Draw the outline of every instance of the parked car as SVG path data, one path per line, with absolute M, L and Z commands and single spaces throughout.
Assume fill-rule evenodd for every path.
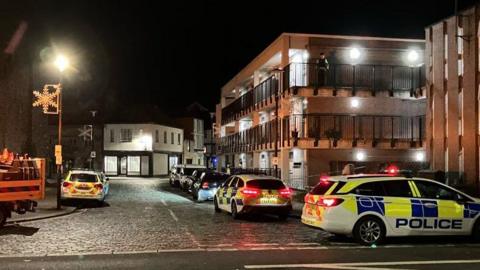
M 199 179 L 202 174 L 203 173 L 207 171 L 207 169 L 205 168 L 194 168 L 192 173 L 190 174 L 185 174 L 180 180 L 180 185 L 181 189 L 187 192 L 190 192 L 193 184 L 195 182 Z
M 91 170 L 75 169 L 70 171 L 62 182 L 61 191 L 61 200 L 72 199 L 77 199 L 96 200 L 100 202 L 104 201 L 109 192 L 109 179 L 101 172 Z
M 192 184 L 191 190 L 192 196 L 195 201 L 213 200 L 215 194 L 218 189 L 227 179 L 230 175 L 224 173 L 212 172 L 205 172 L 201 174 L 199 179 Z
M 196 165 L 188 165 L 190 164 L 185 165 L 181 164 L 178 164 L 173 166 L 170 172 L 169 182 L 171 186 L 178 187 L 180 187 L 180 183 L 184 175 L 192 175 L 193 171 L 196 169 L 206 168 L 204 166 Z
M 233 175 L 226 180 L 217 191 L 214 198 L 214 208 L 216 212 L 226 211 L 230 213 L 233 219 L 237 219 L 244 214 L 257 212 L 274 214 L 278 215 L 280 220 L 285 220 L 292 209 L 292 191 L 279 179 L 267 176 L 251 175 Z

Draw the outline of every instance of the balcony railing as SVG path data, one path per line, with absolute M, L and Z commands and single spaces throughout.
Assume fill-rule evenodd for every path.
M 355 147 L 358 141 L 370 141 L 374 147 L 378 142 L 390 141 L 392 148 L 398 142 L 409 142 L 413 145 L 417 145 L 421 146 L 425 136 L 425 116 L 396 116 L 350 115 L 331 115 L 311 114 L 309 115 L 294 115 L 283 119 L 282 132 L 282 138 L 287 141 L 305 138 L 312 138 L 317 142 L 323 139 L 329 139 L 335 142 L 341 140 L 347 140 L 352 141 L 352 145 Z
M 391 147 L 395 147 L 399 142 L 410 143 L 410 147 L 421 147 L 425 137 L 425 116 L 413 116 L 409 117 L 401 116 L 344 115 L 331 115 L 310 114 L 306 115 L 294 115 L 283 118 L 279 121 L 278 136 L 275 135 L 277 122 L 274 120 L 231 135 L 220 138 L 219 147 L 221 153 L 236 153 L 249 152 L 267 149 L 273 150 L 277 141 L 279 147 L 286 147 L 295 146 L 299 139 L 313 139 L 314 146 L 318 146 L 318 141 L 327 139 L 333 141 L 334 147 L 338 141 L 343 140 L 351 142 L 353 147 L 357 146 L 357 143 L 361 141 L 371 143 L 374 148 L 379 142 L 390 142 Z
M 225 153 L 232 152 L 249 152 L 266 148 L 273 148 L 275 140 L 276 121 L 272 120 L 272 121 L 264 123 L 243 131 L 230 135 L 221 138 L 220 146 L 221 152 Z M 276 139 L 279 140 L 279 137 Z
M 252 89 L 250 89 L 243 95 L 222 109 L 222 124 L 226 124 L 235 120 L 249 113 L 257 107 L 264 106 L 269 102 L 273 102 L 276 91 L 278 91 L 278 80 L 273 76 L 271 76 L 258 85 Z
M 423 66 L 419 67 L 398 66 L 386 65 L 361 65 L 339 64 L 331 64 L 329 70 L 322 69 L 318 64 L 312 63 L 291 63 L 285 69 L 283 80 L 283 91 L 289 91 L 296 88 L 305 87 L 319 88 L 320 87 L 332 87 L 334 90 L 348 88 L 354 92 L 361 89 L 372 91 L 373 96 L 376 92 L 383 91 L 388 91 L 393 97 L 393 92 L 400 91 L 409 91 L 413 97 L 414 91 L 425 85 L 425 70 Z

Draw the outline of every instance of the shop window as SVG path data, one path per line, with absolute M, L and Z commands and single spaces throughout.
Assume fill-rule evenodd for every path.
M 159 132 L 157 129 L 155 132 L 155 142 L 158 143 L 159 143 Z
M 110 142 L 113 143 L 115 142 L 114 137 L 114 129 L 110 129 Z
M 174 134 L 175 133 L 171 132 L 171 144 L 174 144 Z

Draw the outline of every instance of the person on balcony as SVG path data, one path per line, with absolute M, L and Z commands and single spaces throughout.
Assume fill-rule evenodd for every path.
M 318 87 L 325 86 L 327 82 L 327 74 L 329 70 L 329 64 L 327 59 L 324 53 L 320 53 L 320 58 L 316 60 L 317 74 Z

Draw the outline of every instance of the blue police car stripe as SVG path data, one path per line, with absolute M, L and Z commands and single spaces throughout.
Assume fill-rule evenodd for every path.
M 480 212 L 480 204 L 470 203 L 466 203 L 464 206 L 464 218 L 475 218 Z
M 426 200 L 411 199 L 412 215 L 412 217 L 438 217 L 438 206 L 436 201 Z M 435 207 L 427 207 L 425 204 L 435 205 Z
M 238 205 L 243 205 L 243 200 L 241 199 L 236 199 L 237 206 Z
M 365 212 L 376 212 L 383 216 L 385 215 L 385 206 L 383 201 L 384 199 L 380 197 L 373 197 L 364 196 L 360 197 L 357 197 L 357 208 L 358 214 L 361 214 Z

